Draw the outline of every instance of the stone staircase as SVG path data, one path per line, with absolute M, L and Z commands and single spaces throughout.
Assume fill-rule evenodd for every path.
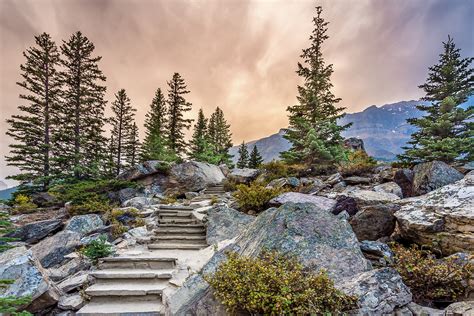
M 192 213 L 193 209 L 192 207 L 184 206 L 171 206 L 161 205 L 157 211 L 158 221 L 158 225 L 154 232 L 154 236 L 151 237 L 151 243 L 147 245 L 150 250 L 161 249 L 199 250 L 208 246 L 206 240 L 206 229 L 202 222 L 195 218 Z
M 210 186 L 203 190 L 199 196 L 191 200 L 191 203 L 197 203 L 224 195 L 226 192 L 223 184 L 218 184 L 216 185 Z
M 96 283 L 86 289 L 85 292 L 90 298 L 90 302 L 75 314 L 79 316 L 116 315 L 148 315 L 152 316 L 164 314 L 164 307 L 162 303 L 162 294 L 164 289 L 168 286 L 168 282 L 176 265 L 176 259 L 172 258 L 142 257 L 130 257 L 124 256 L 120 257 L 111 257 L 102 259 L 97 270 L 90 273 L 95 278 Z

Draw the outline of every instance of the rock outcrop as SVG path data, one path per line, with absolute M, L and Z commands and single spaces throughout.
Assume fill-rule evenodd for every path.
M 403 193 L 401 188 L 397 183 L 393 182 L 386 182 L 375 186 L 373 189 L 376 192 L 382 192 L 394 194 L 401 198 L 403 198 Z
M 423 196 L 406 199 L 400 201 L 401 209 L 395 213 L 400 232 L 402 238 L 412 241 L 421 245 L 430 245 L 435 242 L 439 245 L 444 254 L 451 254 L 457 252 L 474 251 L 474 173 L 472 171 L 461 180 L 453 184 L 448 185 L 435 190 Z
M 42 311 L 55 304 L 59 299 L 60 291 L 50 281 L 46 273 L 32 252 L 24 247 L 16 247 L 0 254 L 0 279 L 5 280 L 13 280 L 13 283 L 0 288 L 0 297 L 12 296 L 16 297 L 31 296 L 32 302 L 25 308 L 32 313 Z
M 225 205 L 217 205 L 207 211 L 207 216 L 205 220 L 206 226 L 207 227 L 206 238 L 207 244 L 212 245 L 224 240 L 233 238 L 237 236 L 251 223 L 255 220 L 254 216 L 244 214 Z
M 380 204 L 364 206 L 360 208 L 360 209 L 349 221 L 359 241 L 368 240 L 376 240 L 380 238 L 390 236 L 394 231 L 396 224 L 396 220 L 394 213 L 401 207 L 392 203 L 388 203 L 386 204 Z
M 72 253 L 75 250 L 81 245 L 81 233 L 65 230 L 45 239 L 34 245 L 31 249 L 33 253 L 39 260 L 44 268 L 52 267 L 65 261 L 65 255 Z
M 221 183 L 225 178 L 224 174 L 219 166 L 202 162 L 191 161 L 175 165 L 171 168 L 169 177 L 165 188 L 183 194 L 186 192 L 191 191 L 197 192 L 203 190 L 207 187 Z
M 313 204 L 318 207 L 329 212 L 333 211 L 336 204 L 336 200 L 320 196 L 313 195 L 294 192 L 286 192 L 270 200 L 269 204 L 273 206 L 279 206 L 283 204 L 291 202 L 294 203 L 309 203 Z
M 413 183 L 413 190 L 415 195 L 422 195 L 432 191 L 436 189 L 453 183 L 463 178 L 463 174 L 458 171 L 452 167 L 443 162 L 439 161 L 433 161 L 416 165 L 413 170 L 414 174 Z
M 52 219 L 54 220 L 46 220 L 34 222 L 23 226 L 8 234 L 5 236 L 8 237 L 15 238 L 19 240 L 30 244 L 35 243 L 41 240 L 49 235 L 58 231 L 64 226 L 61 220 Z
M 96 214 L 87 214 L 85 215 L 80 215 L 72 217 L 67 224 L 65 228 L 65 231 L 75 232 L 81 235 L 81 237 L 85 236 L 104 227 L 104 223 L 100 216 Z
M 248 184 L 254 180 L 256 179 L 259 174 L 259 170 L 255 169 L 248 168 L 238 169 L 240 168 L 236 168 L 230 171 L 232 172 L 228 175 L 228 179 L 236 183 L 241 184 Z
M 410 169 L 405 168 L 396 171 L 393 178 L 393 181 L 400 186 L 404 198 L 410 197 L 414 195 L 413 188 L 413 184 L 414 172 Z

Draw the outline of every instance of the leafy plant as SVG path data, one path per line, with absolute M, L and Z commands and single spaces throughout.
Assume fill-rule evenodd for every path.
M 243 211 L 247 211 L 252 210 L 256 212 L 262 211 L 267 207 L 270 200 L 284 192 L 283 188 L 268 188 L 256 182 L 252 182 L 249 186 L 243 184 L 237 185 L 237 190 L 233 194 L 234 198 L 236 199 L 239 206 Z
M 361 150 L 352 151 L 345 153 L 343 161 L 339 163 L 339 172 L 346 176 L 356 175 L 360 175 L 371 171 L 377 164 L 376 160 L 369 156 L 366 152 Z
M 325 271 L 321 271 L 315 274 L 306 272 L 303 267 L 295 258 L 284 256 L 276 252 L 269 252 L 265 251 L 258 258 L 244 257 L 232 252 L 227 254 L 227 261 L 221 264 L 213 275 L 205 275 L 204 277 L 211 286 L 217 299 L 232 312 L 245 311 L 252 314 L 271 315 L 281 315 L 286 314 L 307 315 L 311 314 L 320 315 L 331 313 L 337 314 L 355 308 L 357 301 L 356 297 L 347 295 L 335 288 L 334 284 Z
M 466 291 L 469 278 L 474 271 L 474 266 L 470 263 L 461 263 L 454 255 L 443 259 L 437 259 L 432 252 L 422 249 L 415 245 L 408 248 L 393 243 L 392 248 L 395 254 L 395 260 L 394 267 L 402 277 L 404 282 L 411 290 L 415 302 L 431 304 L 434 301 L 454 301 Z
M 93 240 L 81 250 L 81 253 L 85 256 L 89 258 L 92 262 L 96 264 L 98 261 L 98 259 L 109 256 L 114 253 L 112 246 L 110 243 L 108 243 L 105 236 L 100 236 L 100 237 L 94 240 Z

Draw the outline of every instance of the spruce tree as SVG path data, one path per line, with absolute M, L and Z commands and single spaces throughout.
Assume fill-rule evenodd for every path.
M 184 80 L 179 73 L 174 73 L 173 77 L 168 83 L 169 88 L 167 101 L 168 105 L 168 114 L 167 139 L 169 148 L 178 156 L 185 154 L 186 150 L 185 129 L 189 129 L 193 120 L 184 118 L 185 112 L 191 111 L 191 103 L 187 101 L 184 97 L 189 92 Z
M 190 157 L 195 159 L 199 161 L 201 156 L 203 155 L 207 148 L 208 137 L 207 132 L 207 120 L 205 117 L 202 109 L 200 109 L 198 113 L 198 118 L 196 123 L 194 126 L 194 130 L 191 142 L 190 141 L 191 149 Z
M 417 105 L 418 109 L 428 114 L 420 118 L 413 118 L 406 120 L 411 124 L 417 127 L 418 131 L 411 135 L 411 140 L 407 143 L 412 146 L 403 147 L 405 153 L 399 156 L 401 160 L 412 163 L 417 163 L 427 161 L 439 160 L 449 163 L 474 160 L 474 105 L 469 105 L 466 110 L 459 106 L 466 102 L 473 93 L 474 89 L 474 70 L 470 66 L 474 58 L 461 58 L 460 49 L 456 48 L 452 38 L 448 36 L 448 41 L 443 43 L 444 50 L 440 55 L 439 63 L 429 68 L 428 78 L 425 84 L 419 86 L 425 93 L 424 101 L 428 101 L 430 105 Z
M 115 174 L 118 175 L 127 164 L 134 153 L 135 148 L 130 148 L 130 140 L 133 140 L 136 135 L 137 130 L 134 129 L 134 117 L 136 109 L 133 108 L 130 103 L 130 99 L 127 95 L 125 90 L 121 88 L 115 95 L 115 100 L 112 104 L 112 111 L 114 115 L 110 120 L 112 127 L 111 133 L 114 140 L 113 144 L 115 155 L 114 163 L 115 165 Z
M 61 122 L 57 140 L 59 145 L 55 146 L 56 162 L 60 165 L 60 169 L 64 172 L 63 176 L 78 179 L 100 177 L 103 170 L 102 162 L 106 160 L 106 139 L 103 135 L 106 120 L 104 114 L 106 102 L 104 98 L 106 87 L 102 85 L 106 79 L 98 66 L 101 56 L 93 56 L 95 47 L 93 43 L 79 31 L 72 35 L 68 41 L 63 41 L 61 48 L 63 57 L 61 62 L 64 70 L 61 74 L 61 78 L 64 88 L 60 110 L 61 114 Z
M 13 115 L 7 122 L 10 126 L 7 135 L 11 136 L 15 142 L 10 145 L 11 150 L 10 155 L 6 157 L 7 164 L 20 168 L 20 174 L 8 177 L 24 183 L 31 183 L 40 189 L 46 190 L 52 177 L 52 164 L 51 159 L 55 126 L 57 122 L 58 101 L 61 85 L 58 79 L 58 69 L 60 58 L 56 44 L 52 40 L 49 34 L 44 33 L 35 37 L 36 46 L 28 48 L 23 54 L 26 59 L 25 63 L 20 66 L 22 73 L 23 81 L 16 83 L 26 91 L 18 96 L 26 102 L 18 107 L 22 114 Z
M 249 155 L 247 146 L 244 141 L 242 143 L 239 148 L 238 152 L 239 154 L 239 158 L 237 162 L 237 168 L 247 168 L 249 165 Z
M 167 147 L 167 132 L 168 122 L 167 120 L 168 110 L 166 106 L 166 102 L 165 97 L 160 88 L 155 91 L 155 95 L 151 103 L 150 108 L 146 115 L 145 124 L 145 138 L 141 147 L 140 160 L 143 161 L 153 160 L 172 161 L 177 160 L 177 156 Z
M 349 126 L 337 126 L 337 120 L 343 116 L 344 108 L 337 108 L 336 104 L 342 99 L 335 97 L 331 91 L 332 85 L 330 78 L 333 72 L 332 64 L 326 65 L 322 53 L 323 42 L 329 38 L 326 33 L 328 24 L 322 17 L 322 8 L 318 5 L 313 22 L 315 27 L 310 38 L 311 46 L 303 51 L 301 57 L 303 62 L 298 64 L 297 74 L 303 78 L 303 84 L 298 87 L 298 104 L 288 107 L 289 117 L 289 127 L 285 136 L 292 144 L 290 150 L 281 154 L 282 158 L 289 163 L 324 164 L 331 165 L 341 159 L 343 153 L 341 132 Z
M 231 164 L 231 157 L 228 152 L 232 145 L 230 126 L 225 119 L 223 112 L 218 106 L 215 111 L 211 116 L 209 121 L 208 132 L 208 136 L 210 144 L 214 151 L 214 155 L 218 157 L 219 163 Z
M 255 169 L 259 167 L 260 167 L 263 162 L 263 159 L 256 145 L 255 144 L 251 152 L 248 165 L 250 167 L 248 168 L 253 168 Z
M 131 128 L 129 137 L 128 138 L 125 149 L 126 149 L 125 154 L 126 154 L 125 159 L 128 166 L 133 166 L 137 163 L 138 159 L 138 153 L 139 153 L 141 149 L 141 145 L 139 139 L 139 131 L 136 122 L 133 122 L 132 128 Z

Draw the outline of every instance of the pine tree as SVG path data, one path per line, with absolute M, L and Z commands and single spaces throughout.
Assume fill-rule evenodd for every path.
M 142 161 L 154 160 L 171 161 L 177 160 L 177 156 L 167 147 L 167 131 L 168 124 L 167 117 L 168 111 L 165 98 L 160 88 L 155 91 L 155 95 L 150 106 L 150 110 L 147 112 L 145 122 L 145 138 L 141 148 L 140 159 Z
M 427 105 L 417 105 L 418 109 L 427 113 L 425 117 L 408 119 L 407 121 L 418 128 L 408 143 L 412 146 L 403 147 L 405 154 L 398 156 L 401 160 L 412 163 L 439 160 L 449 163 L 465 161 L 472 161 L 474 157 L 474 105 L 469 105 L 466 110 L 459 106 L 468 100 L 469 96 L 473 95 L 474 89 L 474 70 L 470 66 L 474 58 L 461 58 L 460 49 L 456 48 L 452 38 L 448 36 L 448 41 L 443 43 L 444 50 L 440 57 L 439 63 L 429 68 L 429 73 L 426 83 L 419 86 L 425 93 L 425 97 L 421 99 L 431 103 Z
M 169 89 L 167 102 L 168 104 L 168 128 L 167 133 L 168 139 L 167 139 L 169 148 L 179 156 L 182 155 L 186 152 L 185 129 L 189 129 L 193 120 L 184 118 L 184 113 L 191 110 L 191 103 L 186 101 L 184 95 L 188 94 L 189 92 L 184 80 L 179 73 L 174 73 L 172 80 L 168 82 Z
M 248 164 L 249 168 L 253 168 L 255 169 L 259 167 L 260 167 L 263 162 L 263 159 L 256 145 L 255 144 L 250 155 L 249 162 Z
M 298 64 L 297 74 L 304 79 L 304 84 L 298 87 L 298 104 L 288 107 L 290 125 L 285 136 L 292 144 L 291 149 L 281 155 L 284 160 L 291 163 L 322 164 L 331 165 L 341 159 L 343 153 L 341 144 L 343 139 L 340 133 L 350 125 L 338 126 L 336 121 L 343 116 L 344 108 L 337 108 L 336 104 L 342 99 L 335 97 L 331 91 L 332 85 L 330 79 L 333 72 L 332 64 L 326 65 L 322 53 L 323 42 L 329 38 L 326 33 L 328 23 L 321 17 L 322 9 L 319 5 L 316 9 L 317 14 L 313 21 L 315 27 L 310 38 L 311 46 L 303 51 L 301 57 L 303 62 Z
M 228 152 L 232 145 L 230 126 L 225 119 L 223 112 L 218 106 L 215 111 L 211 116 L 209 121 L 208 132 L 208 136 L 210 144 L 213 147 L 215 156 L 219 157 L 219 163 L 231 164 L 231 157 Z
M 136 154 L 140 152 L 140 148 L 139 133 L 138 127 L 134 121 L 125 147 L 125 160 L 128 166 L 134 166 L 137 162 L 138 158 Z
M 239 158 L 237 162 L 237 168 L 247 168 L 249 165 L 249 155 L 247 146 L 244 141 L 242 143 L 239 148 L 238 152 L 239 154 Z
M 77 179 L 100 177 L 103 168 L 102 164 L 106 156 L 106 139 L 103 135 L 106 120 L 104 114 L 106 102 L 104 98 L 106 87 L 101 85 L 106 79 L 99 68 L 97 63 L 101 60 L 100 56 L 94 57 L 93 53 L 95 48 L 93 43 L 79 31 L 72 35 L 68 41 L 64 41 L 61 50 L 63 54 L 62 63 L 64 70 L 61 74 L 61 79 L 64 86 L 63 96 L 60 109 L 61 113 L 61 123 L 57 140 L 59 145 L 55 146 L 56 161 L 60 166 L 60 170 L 65 171 L 64 177 L 73 177 Z
M 202 109 L 200 109 L 198 113 L 198 118 L 194 128 L 192 139 L 190 143 L 191 149 L 190 157 L 195 159 L 199 161 L 199 159 L 207 149 L 208 138 L 207 131 L 207 120 L 205 117 Z
M 130 140 L 134 138 L 137 131 L 134 128 L 134 117 L 136 109 L 133 108 L 130 103 L 130 99 L 127 95 L 125 90 L 121 88 L 115 95 L 116 100 L 112 104 L 112 111 L 114 115 L 110 120 L 112 127 L 112 131 L 111 133 L 115 141 L 113 145 L 114 147 L 115 157 L 114 161 L 115 165 L 115 174 L 118 175 L 127 164 L 127 160 L 129 161 L 131 155 L 134 155 L 134 148 L 130 148 Z
M 8 165 L 19 167 L 21 173 L 10 177 L 23 183 L 31 182 L 42 190 L 46 190 L 52 177 L 52 169 L 51 154 L 53 143 L 53 135 L 57 121 L 58 99 L 61 87 L 58 77 L 58 69 L 60 58 L 56 44 L 52 40 L 49 34 L 44 33 L 35 37 L 36 46 L 28 49 L 23 54 L 27 61 L 20 68 L 22 72 L 23 81 L 16 83 L 25 90 L 25 94 L 20 94 L 20 98 L 28 103 L 19 106 L 20 114 L 11 116 L 6 122 L 11 125 L 7 133 L 16 142 L 10 146 L 12 152 L 6 158 Z

